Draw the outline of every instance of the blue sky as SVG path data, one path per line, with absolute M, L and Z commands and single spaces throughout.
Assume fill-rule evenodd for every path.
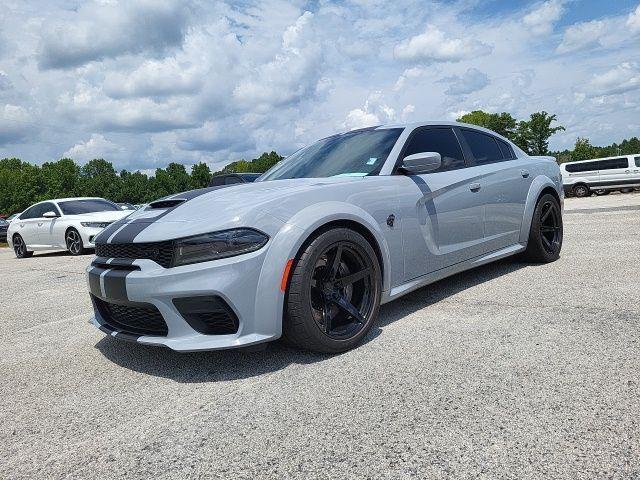
M 555 114 L 567 130 L 551 139 L 551 148 L 570 148 L 578 136 L 586 136 L 595 144 L 608 144 L 640 133 L 640 1 L 543 0 L 538 2 L 494 0 L 397 0 L 289 1 L 275 0 L 224 2 L 162 0 L 32 1 L 4 0 L 0 24 L 0 157 L 15 156 L 37 163 L 69 156 L 82 163 L 99 156 L 108 159 L 119 168 L 150 170 L 176 160 L 188 165 L 204 160 L 213 168 L 272 149 L 285 154 L 330 133 L 374 124 L 443 119 L 447 121 L 475 108 L 495 112 L 508 111 L 520 119 L 542 109 Z

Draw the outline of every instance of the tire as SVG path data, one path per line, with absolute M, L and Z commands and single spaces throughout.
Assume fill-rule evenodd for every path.
M 603 196 L 608 195 L 612 192 L 609 190 L 596 190 L 595 193 L 598 196 Z
M 378 315 L 382 286 L 380 265 L 375 252 L 367 240 L 357 232 L 346 228 L 335 228 L 319 234 L 308 243 L 294 262 L 285 300 L 285 316 L 283 324 L 283 335 L 286 342 L 302 349 L 325 353 L 340 353 L 353 348 L 361 342 L 371 328 Z
M 525 258 L 530 261 L 538 263 L 549 263 L 558 260 L 562 246 L 563 234 L 562 213 L 558 202 L 554 196 L 550 194 L 544 194 L 538 201 L 535 208 L 532 220 L 527 247 L 524 253 Z
M 625 193 L 624 194 L 633 192 L 635 190 L 632 188 L 624 188 L 620 190 L 621 193 Z
M 84 247 L 83 243 L 82 238 L 79 233 L 75 228 L 71 228 L 66 231 L 65 237 L 65 242 L 68 252 L 73 256 L 77 256 L 85 254 L 87 251 Z
M 589 187 L 583 184 L 580 184 L 573 187 L 572 192 L 575 197 L 582 198 L 590 196 L 591 194 Z
M 21 259 L 26 258 L 33 256 L 33 251 L 28 251 L 25 242 L 19 234 L 14 235 L 12 243 L 13 243 L 14 252 L 17 258 Z

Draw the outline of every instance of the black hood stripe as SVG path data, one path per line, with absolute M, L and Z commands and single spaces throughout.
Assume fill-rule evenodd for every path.
M 133 243 L 136 237 L 144 230 L 157 220 L 167 215 L 177 208 L 183 205 L 190 200 L 218 189 L 227 187 L 228 185 L 220 186 L 194 190 L 166 197 L 163 199 L 182 198 L 186 201 L 174 206 L 166 209 L 157 216 L 150 218 L 138 218 L 125 223 L 124 228 L 122 223 L 107 236 L 103 237 L 100 233 L 99 243 L 103 243 L 101 239 L 105 238 L 105 242 L 117 244 Z

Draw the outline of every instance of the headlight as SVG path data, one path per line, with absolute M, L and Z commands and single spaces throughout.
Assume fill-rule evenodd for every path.
M 255 251 L 263 247 L 268 242 L 268 236 L 265 234 L 256 230 L 248 228 L 239 228 L 194 236 L 182 239 L 176 241 L 175 248 L 174 266 L 184 265 L 214 260 L 233 256 Z
M 113 222 L 81 222 L 81 225 L 85 227 L 94 228 L 105 228 L 111 224 Z

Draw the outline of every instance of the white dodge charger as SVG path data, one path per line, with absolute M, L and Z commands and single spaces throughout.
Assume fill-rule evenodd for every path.
M 24 258 L 33 255 L 33 251 L 66 249 L 73 255 L 79 255 L 85 252 L 87 248 L 94 248 L 94 237 L 102 230 L 113 222 L 123 218 L 130 214 L 130 210 L 123 211 L 119 206 L 114 203 L 101 198 L 69 198 L 45 201 L 35 204 L 24 211 L 11 222 L 7 234 L 7 240 L 18 258 Z

